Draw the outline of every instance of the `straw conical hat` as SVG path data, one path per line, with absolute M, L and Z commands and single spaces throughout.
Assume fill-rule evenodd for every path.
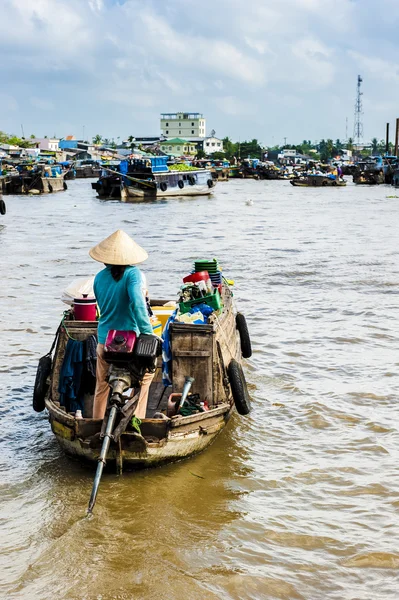
M 142 248 L 127 234 L 123 230 L 118 230 L 90 250 L 89 255 L 96 261 L 111 265 L 133 265 L 138 264 L 144 261 L 148 258 L 147 252 Z

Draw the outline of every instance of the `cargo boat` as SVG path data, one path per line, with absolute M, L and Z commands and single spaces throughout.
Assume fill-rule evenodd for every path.
M 235 409 L 241 414 L 249 414 L 249 397 L 241 365 L 242 357 L 250 356 L 250 343 L 244 317 L 236 312 L 230 288 L 226 283 L 223 287 L 222 296 L 224 307 L 211 315 L 207 324 L 188 324 L 176 322 L 170 324 L 171 356 L 171 387 L 164 387 L 162 380 L 162 363 L 159 357 L 155 377 L 151 385 L 146 417 L 141 424 L 141 434 L 129 426 L 120 436 L 118 443 L 111 443 L 107 460 L 121 471 L 122 466 L 135 469 L 153 467 L 187 457 L 206 449 L 224 428 Z M 68 338 L 83 341 L 96 332 L 98 324 L 94 321 L 74 321 L 67 314 L 60 326 L 50 373 L 46 383 L 47 391 L 40 386 L 39 367 L 35 388 L 43 391 L 43 406 L 37 406 L 37 396 L 34 400 L 34 410 L 47 409 L 52 430 L 65 453 L 82 461 L 97 463 L 102 443 L 100 434 L 103 421 L 83 414 L 84 418 L 76 418 L 75 413 L 69 413 L 60 405 L 59 380 Z M 193 377 L 192 392 L 207 402 L 209 409 L 204 412 L 185 416 L 170 413 L 170 393 L 180 394 L 187 376 Z M 163 306 L 167 301 L 153 300 L 152 305 Z

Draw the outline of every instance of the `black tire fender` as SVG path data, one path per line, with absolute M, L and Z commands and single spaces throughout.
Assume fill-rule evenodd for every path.
M 245 358 L 250 358 L 252 355 L 252 349 L 250 337 L 246 320 L 245 316 L 241 313 L 237 313 L 236 318 L 236 327 L 238 331 L 240 337 L 241 349 L 242 356 Z
M 194 185 L 196 182 L 195 177 L 192 175 L 190 175 L 188 179 L 190 185 Z
M 37 412 L 42 412 L 45 407 L 45 397 L 48 390 L 48 386 L 47 379 L 51 372 L 52 364 L 52 360 L 50 355 L 46 355 L 39 360 L 34 387 L 33 398 L 33 409 Z
M 212 188 L 214 185 L 214 183 L 212 179 L 208 179 L 207 182 L 208 188 Z
M 6 205 L 4 201 L 5 200 L 0 199 L 0 213 L 1 215 L 5 215 L 6 213 Z
M 63 189 L 66 190 L 68 189 L 67 183 L 64 181 L 63 184 Z
M 184 184 L 183 180 L 179 180 L 178 182 L 178 186 L 181 190 L 182 189 L 184 188 Z
M 48 183 L 48 190 L 51 194 L 53 192 L 53 188 L 51 184 L 52 183 Z
M 167 190 L 167 186 L 166 182 L 162 182 L 161 181 L 160 186 L 161 191 L 165 192 Z
M 236 409 L 240 415 L 248 415 L 251 409 L 250 399 L 244 374 L 242 367 L 235 359 L 232 359 L 227 370 L 231 389 Z

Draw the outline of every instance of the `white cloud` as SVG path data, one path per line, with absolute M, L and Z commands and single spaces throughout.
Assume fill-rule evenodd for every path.
M 250 6 L 239 0 L 201 0 L 201 4 L 178 0 L 128 0 L 124 2 L 113 0 L 2 0 L 0 26 L 0 77 L 5 86 L 0 99 L 4 129 L 16 130 L 20 122 L 32 121 L 31 128 L 39 135 L 59 130 L 58 116 L 68 114 L 68 124 L 76 123 L 76 131 L 84 124 L 89 128 L 109 136 L 134 132 L 157 134 L 159 112 L 183 109 L 202 111 L 207 116 L 209 129 L 239 137 L 279 138 L 281 126 L 291 139 L 341 137 L 346 115 L 352 115 L 357 73 L 363 73 L 365 82 L 365 130 L 376 136 L 381 119 L 390 119 L 391 105 L 383 104 L 379 98 L 396 98 L 399 91 L 397 20 L 399 16 L 399 2 L 380 0 L 376 11 L 375 0 L 336 0 L 326 9 L 326 0 L 252 0 Z
M 388 60 L 371 56 L 366 56 L 354 51 L 349 51 L 348 53 L 351 58 L 356 61 L 360 68 L 366 72 L 369 75 L 376 79 L 381 79 L 392 82 L 399 81 L 399 64 Z

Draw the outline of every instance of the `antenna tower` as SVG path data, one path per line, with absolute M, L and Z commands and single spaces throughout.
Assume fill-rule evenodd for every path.
M 357 92 L 355 105 L 354 126 L 354 133 L 353 135 L 355 144 L 358 145 L 360 144 L 363 137 L 363 126 L 362 117 L 363 113 L 362 98 L 363 92 L 361 92 L 361 85 L 363 81 L 360 75 L 358 75 L 357 82 Z

